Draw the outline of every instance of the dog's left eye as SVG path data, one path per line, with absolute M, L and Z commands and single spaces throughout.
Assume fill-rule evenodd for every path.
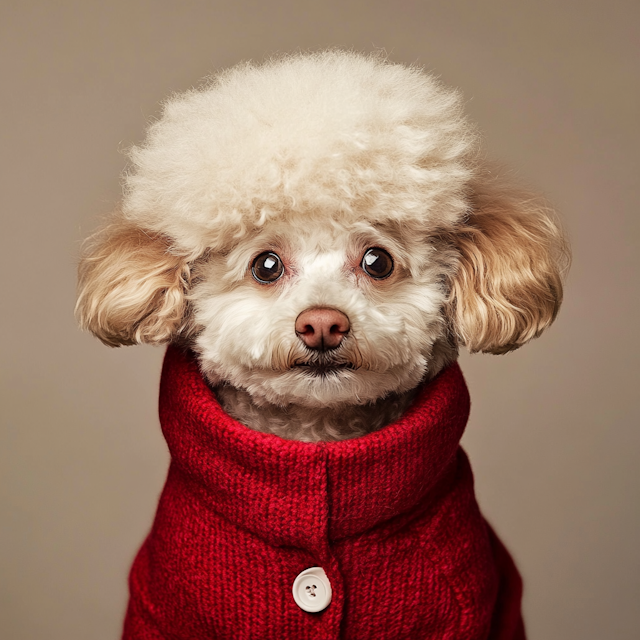
M 256 257 L 252 264 L 251 271 L 255 280 L 263 284 L 273 283 L 280 278 L 284 271 L 284 267 L 279 256 L 272 252 L 264 252 Z
M 382 279 L 386 278 L 392 273 L 394 265 L 390 254 L 382 249 L 375 247 L 367 250 L 363 257 L 361 265 L 363 270 L 371 277 L 375 279 Z

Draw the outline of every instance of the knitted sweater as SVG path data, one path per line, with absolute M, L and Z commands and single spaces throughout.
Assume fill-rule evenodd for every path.
M 393 640 L 525 640 L 520 610 L 521 582 L 513 561 L 480 514 L 474 495 L 472 473 L 459 442 L 469 414 L 469 394 L 457 363 L 422 388 L 414 404 L 399 421 L 365 437 L 333 443 L 301 443 L 254 431 L 233 420 L 222 410 L 200 374 L 194 357 L 170 346 L 165 359 L 160 390 L 160 418 L 172 459 L 153 527 L 136 558 L 130 576 L 130 600 L 124 627 L 124 640 L 296 640 L 307 639 Z M 332 596 L 324 611 L 310 613 L 300 607 L 291 592 L 297 576 L 309 567 L 321 567 Z M 314 597 L 314 578 L 305 589 Z

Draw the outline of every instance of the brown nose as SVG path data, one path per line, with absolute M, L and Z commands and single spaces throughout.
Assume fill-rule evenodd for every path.
M 324 351 L 337 348 L 350 328 L 349 318 L 339 310 L 328 308 L 312 308 L 304 311 L 297 317 L 295 324 L 295 331 L 302 341 L 310 348 Z

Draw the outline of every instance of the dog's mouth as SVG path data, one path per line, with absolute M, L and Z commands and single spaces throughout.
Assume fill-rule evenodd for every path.
M 347 370 L 355 370 L 356 366 L 350 362 L 323 362 L 304 361 L 294 363 L 294 368 L 303 370 L 306 375 L 317 377 L 325 377 L 338 374 L 339 372 Z
M 288 364 L 291 370 L 298 370 L 304 375 L 311 377 L 324 377 L 339 376 L 342 372 L 355 371 L 363 367 L 364 362 L 356 345 L 351 345 L 351 348 L 345 348 L 342 344 L 339 348 L 327 351 L 306 350 L 306 352 L 299 352 L 290 356 Z

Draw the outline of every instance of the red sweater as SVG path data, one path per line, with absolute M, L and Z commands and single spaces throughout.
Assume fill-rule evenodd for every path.
M 415 403 L 399 421 L 367 436 L 336 443 L 301 443 L 250 430 L 226 415 L 203 380 L 194 358 L 170 346 L 165 359 L 160 390 L 160 418 L 172 460 L 153 527 L 136 558 L 130 576 L 130 600 L 124 628 L 124 640 L 327 640 L 335 638 L 357 640 L 525 640 L 520 610 L 521 581 L 510 557 L 480 514 L 474 495 L 472 473 L 459 442 L 469 414 L 469 395 L 459 367 L 455 363 L 422 389 Z M 322 567 L 326 579 L 317 595 L 326 599 L 328 585 L 332 593 L 330 604 L 320 613 L 307 613 L 295 601 L 291 590 L 298 574 L 311 567 Z M 316 578 L 304 583 L 308 597 L 316 597 Z

